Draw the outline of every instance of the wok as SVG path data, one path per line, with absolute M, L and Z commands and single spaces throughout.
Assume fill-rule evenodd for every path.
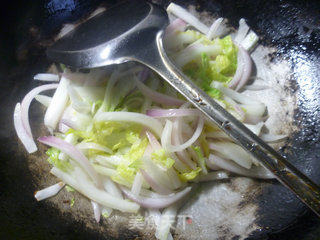
M 50 63 L 45 56 L 45 49 L 50 44 L 63 23 L 73 22 L 84 18 L 100 4 L 109 7 L 118 1 L 86 0 L 88 1 L 31 0 L 7 2 L 7 6 L 1 8 L 0 47 L 0 102 L 1 106 L 0 153 L 0 239 L 151 239 L 154 235 L 148 231 L 131 230 L 126 221 L 128 217 L 120 215 L 96 225 L 92 216 L 88 201 L 75 194 L 76 204 L 71 209 L 69 201 L 72 193 L 65 193 L 51 201 L 36 202 L 33 196 L 34 191 L 55 182 L 55 178 L 48 174 L 49 167 L 44 155 L 44 147 L 40 147 L 37 153 L 29 156 L 19 143 L 13 128 L 12 118 L 14 106 L 30 89 L 39 84 L 32 80 L 33 74 L 46 71 Z M 290 73 L 286 78 L 285 91 L 294 97 L 293 129 L 286 144 L 281 149 L 296 166 L 318 184 L 320 183 L 320 149 L 319 145 L 320 131 L 320 24 L 319 20 L 320 2 L 316 1 L 262 0 L 224 0 L 204 1 L 203 0 L 174 1 L 186 7 L 193 5 L 199 11 L 207 10 L 204 15 L 222 16 L 228 19 L 230 25 L 236 27 L 239 18 L 244 17 L 261 39 L 260 44 L 266 48 L 273 50 L 267 54 L 270 64 L 285 61 L 290 67 Z M 255 180 L 245 192 L 242 200 L 235 206 L 230 218 L 235 218 L 254 207 L 253 221 L 246 225 L 245 234 L 238 234 L 227 224 L 214 225 L 214 215 L 210 215 L 210 210 L 199 207 L 200 197 L 191 198 L 190 204 L 194 204 L 198 213 L 193 216 L 193 223 L 183 231 L 177 226 L 175 239 L 213 239 L 215 235 L 220 239 L 317 239 L 320 234 L 320 221 L 291 193 L 277 182 L 257 181 Z M 34 103 L 30 110 L 31 124 L 35 136 L 39 136 L 45 130 L 35 124 L 43 121 L 42 113 Z M 243 193 L 237 184 L 237 179 L 223 184 L 237 192 Z M 205 192 L 214 187 L 217 183 L 205 183 L 199 191 Z M 183 208 L 182 213 L 195 210 L 188 206 Z M 164 6 L 168 5 L 168 1 L 155 1 Z M 238 222 L 245 222 L 246 217 L 241 217 Z

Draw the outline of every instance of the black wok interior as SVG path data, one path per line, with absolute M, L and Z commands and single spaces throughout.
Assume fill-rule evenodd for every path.
M 111 6 L 118 1 L 89 0 L 27 0 L 23 1 L 7 1 L 0 9 L 0 106 L 1 113 L 0 126 L 0 239 L 111 239 L 107 232 L 103 235 L 89 230 L 83 222 L 74 220 L 68 213 L 62 214 L 44 202 L 35 202 L 33 192 L 37 189 L 36 182 L 31 174 L 26 161 L 27 154 L 22 148 L 14 132 L 12 119 L 14 106 L 36 84 L 31 81 L 33 74 L 45 71 L 50 64 L 45 56 L 45 49 L 52 41 L 52 37 L 59 29 L 63 23 L 74 21 L 87 15 L 99 5 Z M 236 27 L 239 18 L 244 17 L 261 38 L 261 45 L 273 46 L 277 49 L 272 57 L 285 59 L 292 63 L 293 73 L 290 89 L 297 97 L 297 107 L 294 120 L 299 130 L 290 137 L 287 146 L 281 149 L 295 165 L 317 183 L 320 184 L 320 40 L 320 2 L 316 0 L 312 1 L 268 0 L 216 0 L 212 1 L 198 0 L 181 0 L 176 2 L 184 6 L 192 3 L 200 10 L 206 10 L 215 15 L 228 18 L 231 24 Z M 250 235 L 250 239 L 320 239 L 320 221 L 297 199 L 287 190 L 279 184 L 275 183 L 263 189 L 260 197 L 256 200 L 259 204 L 259 225 L 264 227 Z M 117 239 L 135 239 L 139 234 L 128 230 L 124 226 Z M 32 122 L 42 122 L 41 116 L 33 113 Z M 165 7 L 168 1 L 155 1 Z M 38 152 L 35 157 L 41 156 Z

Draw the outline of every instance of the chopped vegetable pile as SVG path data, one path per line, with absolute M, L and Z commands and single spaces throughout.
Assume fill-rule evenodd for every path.
M 135 63 L 122 64 L 111 69 L 102 68 L 93 69 L 88 73 L 73 71 L 63 66 L 61 72 L 36 74 L 34 80 L 56 82 L 36 87 L 25 96 L 21 103 L 17 103 L 14 113 L 14 125 L 19 138 L 29 153 L 37 151 L 29 123 L 28 112 L 30 104 L 34 98 L 46 107 L 44 123 L 48 130 L 48 136 L 40 137 L 38 141 L 50 147 L 46 152 L 48 161 L 52 167 L 51 173 L 59 179 L 58 183 L 36 193 L 35 197 L 39 201 L 55 195 L 66 185 L 69 191 L 77 191 L 90 199 L 96 221 L 100 222 L 100 216 L 108 217 L 115 210 L 132 213 L 138 213 L 140 207 L 147 208 L 155 217 L 156 235 L 157 239 L 172 239 L 170 231 L 171 224 L 160 220 L 169 214 L 176 215 L 183 201 L 198 182 L 222 179 L 234 174 L 258 178 L 273 178 L 272 174 L 259 165 L 250 155 L 232 141 L 216 126 L 207 120 L 201 112 L 193 107 L 179 94 L 156 74 L 145 67 Z M 251 76 L 252 64 L 250 52 L 258 41 L 258 37 L 247 25 L 243 19 L 240 20 L 238 32 L 230 34 L 224 19 L 218 18 L 208 27 L 182 7 L 172 3 L 166 9 L 173 19 L 167 28 L 164 38 L 164 44 L 168 55 L 177 66 L 202 89 L 257 135 L 271 142 L 283 140 L 286 136 L 266 134 L 261 131 L 268 116 L 265 104 L 249 97 L 241 92 Z M 52 97 L 39 94 L 48 90 L 55 90 Z M 75 202 L 73 197 L 71 205 Z

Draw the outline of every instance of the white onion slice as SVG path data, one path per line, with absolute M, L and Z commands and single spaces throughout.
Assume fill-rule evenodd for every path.
M 201 117 L 200 116 L 198 122 L 197 127 L 193 135 L 189 140 L 184 143 L 180 145 L 176 146 L 171 145 L 167 146 L 167 151 L 172 152 L 182 151 L 183 150 L 191 146 L 199 137 L 200 136 L 203 129 L 204 123 L 204 119 Z
M 14 114 L 14 124 L 15 130 L 18 136 L 18 137 L 24 146 L 28 153 L 32 153 L 37 151 L 37 147 L 32 137 L 30 137 L 28 133 L 24 127 L 22 123 L 21 112 L 21 108 L 20 103 L 17 103 L 15 107 Z
M 126 196 L 133 201 L 137 203 L 141 206 L 147 208 L 159 209 L 164 208 L 176 202 L 181 199 L 185 196 L 191 191 L 191 187 L 187 187 L 183 190 L 182 191 L 158 198 L 149 198 L 140 196 L 138 197 L 134 196 L 129 190 L 123 187 L 121 187 L 121 189 Z
M 122 193 L 121 191 L 115 183 L 112 180 L 111 181 L 109 177 L 105 177 L 103 180 L 104 189 L 110 194 L 115 197 L 121 199 L 123 199 Z
M 223 18 L 219 18 L 214 21 L 214 22 L 211 26 L 209 30 L 206 35 L 209 40 L 211 40 L 215 38 L 219 37 L 220 33 L 219 29 L 224 19 Z
M 206 137 L 208 138 L 212 138 L 222 140 L 231 140 L 229 136 L 225 133 L 223 131 L 217 130 L 219 131 L 215 131 L 206 133 Z
M 248 124 L 243 124 L 248 128 L 255 134 L 259 136 L 262 128 L 264 126 L 264 122 L 260 122 L 254 125 Z
M 142 175 L 145 180 L 151 187 L 153 189 L 157 192 L 162 195 L 166 195 L 172 193 L 169 189 L 166 188 L 161 186 L 162 185 L 157 184 L 157 180 L 156 182 L 147 172 L 142 169 L 140 169 L 140 171 Z M 136 193 L 135 195 L 137 196 Z
M 138 196 L 139 196 L 142 186 L 143 182 L 143 177 L 141 173 L 139 172 L 137 172 L 133 182 L 132 184 L 131 191 L 133 195 Z
M 101 188 L 102 186 L 101 180 L 89 161 L 76 147 L 69 143 L 59 138 L 52 136 L 49 136 L 45 137 L 41 137 L 37 139 L 42 143 L 58 149 L 69 156 L 71 158 L 77 162 L 78 162 L 81 167 L 87 172 L 94 182 L 98 188 Z
M 180 6 L 176 4 L 172 3 L 171 2 L 167 8 L 167 11 L 171 13 L 180 18 L 191 25 L 197 29 L 201 32 L 205 34 L 209 31 L 209 28 L 198 19 L 186 10 Z
M 236 89 L 236 91 L 239 91 L 248 81 L 251 75 L 252 69 L 252 62 L 251 58 L 249 54 L 245 49 L 240 46 L 238 47 L 239 51 L 239 54 L 241 54 L 243 62 L 244 68 L 243 66 L 243 70 L 240 81 L 238 83 Z
M 210 172 L 205 175 L 200 175 L 202 176 L 197 177 L 196 181 L 199 182 L 215 181 L 217 180 L 228 179 L 229 177 L 228 173 L 227 173 L 224 171 L 212 171 L 214 172 Z
M 161 145 L 160 144 L 156 138 L 151 132 L 147 131 L 146 130 L 146 135 L 150 143 L 150 144 L 153 149 L 153 150 L 157 150 L 161 149 Z
M 136 81 L 136 85 L 143 95 L 149 98 L 153 101 L 167 106 L 179 106 L 186 102 L 179 99 L 157 92 L 146 86 L 146 85 L 139 81 Z
M 67 87 L 69 84 L 69 80 L 63 77 L 62 77 L 60 81 L 59 85 L 53 96 L 52 100 L 45 114 L 44 121 L 46 127 L 51 131 L 53 131 L 56 127 L 63 113 L 66 106 L 68 100 L 68 96 Z
M 152 117 L 159 118 L 177 117 L 192 116 L 197 116 L 201 115 L 201 112 L 199 110 L 195 109 L 149 109 L 151 110 L 147 110 L 147 115 Z
M 271 143 L 275 143 L 283 141 L 287 139 L 289 137 L 286 135 L 278 135 L 267 133 L 269 134 L 263 134 L 260 136 L 263 141 Z
M 170 179 L 166 169 L 164 169 L 153 161 L 151 158 L 145 157 L 143 159 L 144 169 L 148 174 L 150 177 L 148 180 L 149 180 L 152 181 L 152 180 L 153 179 L 155 183 L 161 187 L 164 192 L 166 192 L 166 194 L 171 193 L 172 193 L 175 188 Z M 151 180 L 149 179 L 152 178 L 152 179 Z
M 120 121 L 137 123 L 147 127 L 153 131 L 157 136 L 161 136 L 162 130 L 163 129 L 162 125 L 160 121 L 151 117 L 147 116 L 144 114 L 137 113 L 131 112 L 103 112 L 101 113 L 100 113 L 95 116 L 95 120 L 98 122 L 105 121 Z
M 173 124 L 173 130 L 171 130 L 171 134 L 166 144 L 169 145 L 167 144 L 171 145 L 170 141 L 172 136 L 173 143 L 177 146 L 181 145 L 183 140 L 182 137 L 182 126 L 181 121 L 180 119 L 176 119 Z M 181 161 L 192 169 L 196 169 L 197 166 L 196 165 L 191 159 L 189 153 L 185 150 L 181 151 L 175 152 Z M 172 156 L 175 156 L 174 152 L 173 154 L 172 152 Z M 165 146 L 164 144 L 161 145 Z
M 156 230 L 155 236 L 160 240 L 171 240 L 173 239 L 171 234 L 170 231 L 170 230 L 172 226 L 175 222 L 176 216 L 178 211 L 178 207 L 175 203 L 175 205 L 169 207 L 163 210 L 161 217 L 160 222 Z
M 233 161 L 245 168 L 250 169 L 252 164 L 251 156 L 244 150 L 239 146 L 233 143 L 229 142 L 210 142 L 209 144 L 209 148 L 219 153 L 224 156 L 224 157 Z
M 40 93 L 40 92 L 48 90 L 55 89 L 58 87 L 58 84 L 47 84 L 35 88 L 30 91 L 23 99 L 21 103 L 21 117 L 22 123 L 27 132 L 32 139 L 32 134 L 30 126 L 29 121 L 28 113 L 30 105 L 34 97 Z
M 50 104 L 52 100 L 52 97 L 51 97 L 44 95 L 39 94 L 35 96 L 35 99 L 40 103 L 46 107 L 48 107 Z
M 265 117 L 250 115 L 246 114 L 246 116 L 244 120 L 245 123 L 252 124 L 258 124 L 259 122 L 263 122 L 267 120 L 268 118 L 268 116 L 263 116 Z
M 73 145 L 75 145 L 76 144 L 78 140 L 78 136 L 74 135 L 76 134 L 71 133 L 69 135 L 68 133 L 64 139 L 64 141 Z M 60 152 L 59 157 L 59 159 L 65 161 L 69 158 L 68 155 L 63 152 Z
M 101 210 L 99 204 L 94 201 L 91 201 L 92 209 L 93 207 L 94 217 L 97 223 L 101 222 L 100 221 L 101 214 Z
M 211 45 L 206 45 L 199 42 L 199 41 L 203 41 L 202 40 L 201 38 L 200 40 L 193 43 L 181 51 L 177 53 L 177 54 L 174 59 L 175 64 L 180 67 L 182 67 L 186 64 L 195 59 L 199 59 L 201 56 L 204 51 L 208 56 L 209 57 L 215 57 L 219 54 L 221 50 L 221 46 L 217 44 Z
M 58 82 L 60 78 L 59 79 L 59 75 L 55 74 L 47 73 L 38 73 L 40 74 L 36 74 L 34 77 L 34 80 L 54 82 Z
M 79 167 L 75 167 L 73 172 L 69 174 L 62 171 L 55 167 L 53 167 L 51 171 L 52 174 L 59 178 L 85 196 L 103 206 L 119 210 L 125 212 L 132 212 L 134 213 L 138 211 L 139 207 L 136 203 L 133 203 L 113 196 L 105 191 L 98 188 L 90 181 L 87 176 Z
M 90 142 L 82 142 L 78 144 L 77 143 L 76 148 L 77 148 L 81 150 L 84 150 L 88 149 L 101 151 L 112 154 L 113 153 L 112 150 L 107 147 L 101 145 L 96 143 Z
M 234 40 L 235 42 L 239 44 L 243 41 L 247 34 L 249 30 L 249 27 L 246 22 L 245 19 L 241 18 L 239 21 L 239 26 L 237 34 Z
M 237 68 L 235 73 L 231 81 L 229 82 L 228 87 L 234 89 L 235 89 L 241 79 L 244 70 L 245 64 L 244 66 L 244 61 L 243 57 L 241 53 L 242 52 L 238 50 L 237 61 Z
M 110 165 L 116 166 L 120 164 L 123 160 L 122 156 L 113 155 L 109 156 L 100 155 L 96 155 L 94 158 L 94 160 L 98 162 L 102 165 L 106 165 L 106 164 L 108 165 L 112 164 Z
M 212 154 L 210 154 L 208 160 L 213 165 L 222 169 L 224 169 L 233 173 L 249 177 L 266 179 L 270 179 L 274 178 L 274 175 L 263 167 L 261 166 L 254 166 L 250 169 L 246 169 L 246 168 L 240 166 L 234 162 L 220 157 L 216 155 Z
M 186 22 L 181 19 L 182 18 L 178 18 L 176 19 L 167 26 L 165 33 L 165 38 L 170 37 L 170 35 L 178 31 L 185 31 L 185 30 L 187 26 Z
M 39 201 L 49 198 L 56 195 L 65 185 L 65 183 L 61 182 L 58 183 L 53 185 L 39 191 L 36 191 L 34 197 Z

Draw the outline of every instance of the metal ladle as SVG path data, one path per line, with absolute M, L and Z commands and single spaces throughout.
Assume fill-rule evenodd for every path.
M 211 121 L 215 123 L 238 144 L 251 154 L 258 162 L 271 171 L 280 182 L 291 190 L 311 209 L 320 217 L 320 190 L 318 186 L 291 164 L 271 147 L 263 141 L 200 89 L 177 68 L 171 62 L 164 51 L 162 38 L 164 30 L 168 23 L 168 17 L 166 11 L 158 6 L 144 1 L 126 1 L 86 21 L 63 37 L 47 50 L 47 54 L 50 59 L 77 68 L 92 68 L 132 61 L 137 61 L 151 68 L 169 83 L 196 107 L 206 115 Z

